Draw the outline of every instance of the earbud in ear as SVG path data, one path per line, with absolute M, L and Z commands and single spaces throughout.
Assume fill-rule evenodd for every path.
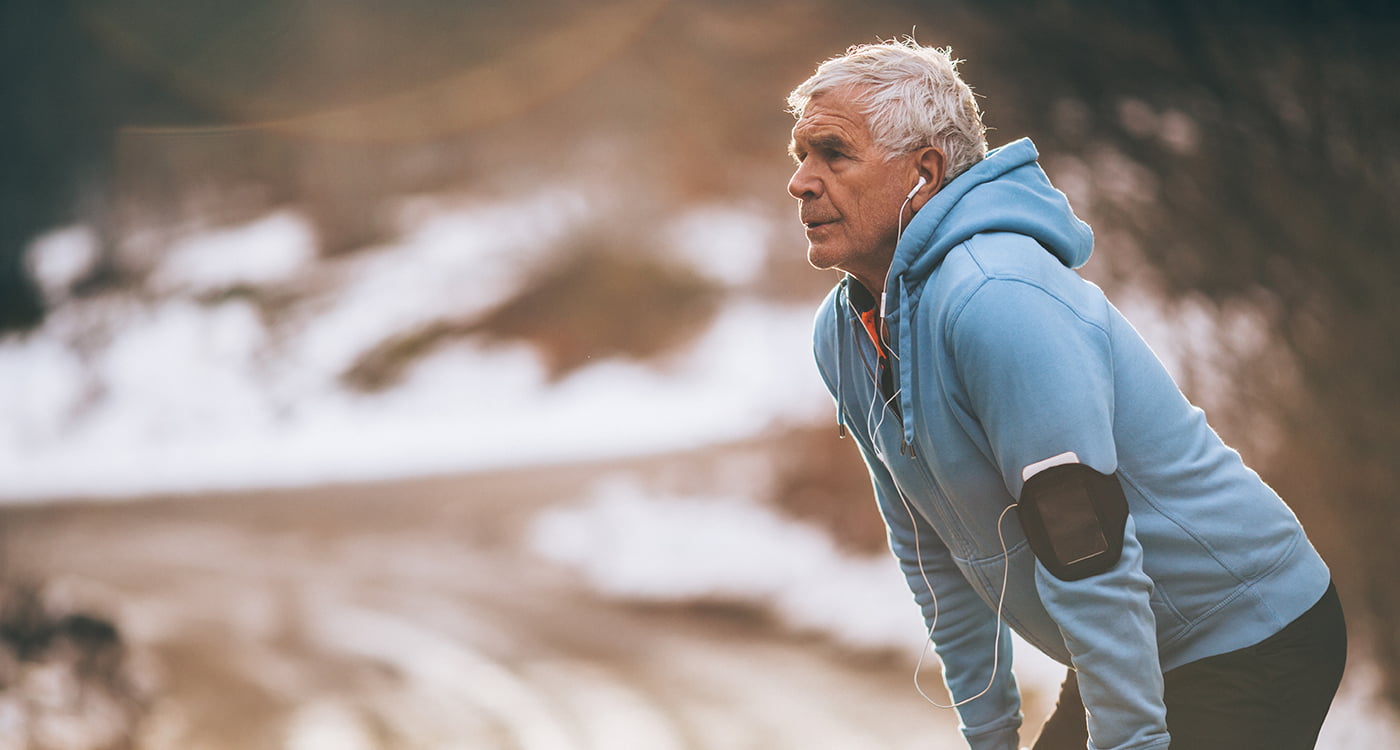
M 927 178 L 921 175 L 918 182 L 906 197 L 907 200 L 911 198 L 917 193 L 919 189 L 927 183 Z

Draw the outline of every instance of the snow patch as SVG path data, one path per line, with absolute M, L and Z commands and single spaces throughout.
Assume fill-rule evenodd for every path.
M 892 556 L 854 557 L 836 549 L 827 533 L 786 518 L 743 498 L 657 495 L 624 478 L 599 485 L 582 504 L 545 511 L 533 522 L 527 538 L 529 549 L 545 558 L 577 569 L 595 589 L 609 596 L 645 601 L 682 601 L 704 599 L 738 602 L 772 610 L 793 628 L 824 632 L 847 644 L 861 648 L 906 647 L 922 640 L 917 611 Z
M 729 206 L 715 205 L 695 209 L 683 215 L 670 224 L 667 233 L 670 244 L 695 269 L 721 283 L 736 286 L 756 282 L 767 257 L 767 249 L 772 233 L 772 223 L 759 213 Z
M 203 292 L 243 285 L 257 286 L 287 281 L 301 274 L 316 258 L 316 240 L 314 230 L 308 220 L 292 210 L 283 210 L 240 226 L 193 235 L 176 242 L 153 274 L 152 283 L 156 290 L 167 292 L 178 290 Z
M 39 236 L 31 242 L 25 253 L 25 264 L 31 276 L 38 285 L 43 295 L 50 305 L 61 303 L 68 295 L 72 287 L 93 270 L 99 258 L 99 245 L 96 232 L 86 226 L 71 226 L 50 231 Z
M 337 702 L 326 700 L 321 700 L 299 707 L 287 723 L 285 750 L 371 750 L 377 746 L 363 718 L 356 711 Z

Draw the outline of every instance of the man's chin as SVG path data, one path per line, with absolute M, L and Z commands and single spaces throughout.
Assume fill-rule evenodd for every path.
M 807 257 L 809 264 L 814 268 L 820 270 L 831 270 L 837 267 L 839 260 L 836 254 L 830 251 L 830 249 L 817 245 L 813 244 L 809 246 Z

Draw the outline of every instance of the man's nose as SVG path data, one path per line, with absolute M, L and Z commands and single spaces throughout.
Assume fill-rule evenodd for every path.
M 809 200 L 820 196 L 822 186 L 821 180 L 813 172 L 807 162 L 798 165 L 788 184 L 788 192 L 797 200 Z

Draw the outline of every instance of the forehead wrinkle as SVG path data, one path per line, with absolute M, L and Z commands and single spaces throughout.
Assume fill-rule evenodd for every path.
M 799 162 L 812 150 L 840 152 L 853 158 L 866 152 L 873 144 L 864 112 L 858 108 L 859 100 L 845 92 L 825 92 L 811 100 L 793 128 L 789 152 Z
M 843 151 L 850 151 L 859 147 L 862 142 L 868 140 L 868 136 L 862 127 L 863 123 L 835 113 L 824 112 L 797 124 L 793 129 L 792 136 L 795 146 L 813 148 L 828 148 Z
M 825 150 L 832 150 L 846 152 L 854 150 L 855 146 L 838 128 L 824 124 L 818 124 L 807 128 L 794 128 L 793 135 L 789 145 L 789 153 L 795 156 L 799 156 L 812 149 Z

